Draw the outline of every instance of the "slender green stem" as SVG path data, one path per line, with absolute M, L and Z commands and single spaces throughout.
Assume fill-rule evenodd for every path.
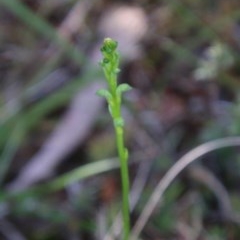
M 117 42 L 109 38 L 104 40 L 103 45 L 101 49 L 103 55 L 103 59 L 100 63 L 103 69 L 108 85 L 108 89 L 102 89 L 98 91 L 98 95 L 105 97 L 108 103 L 109 107 L 109 111 L 111 116 L 113 120 L 115 130 L 116 138 L 117 149 L 121 167 L 122 194 L 122 205 L 123 227 L 123 240 L 129 240 L 130 224 L 129 199 L 129 183 L 128 160 L 128 151 L 125 146 L 124 141 L 124 121 L 121 115 L 121 107 L 122 93 L 131 89 L 129 85 L 125 84 L 117 85 L 117 74 L 119 71 L 118 67 L 119 63 L 119 55 L 116 50 L 117 46 Z
M 127 156 L 125 153 L 125 151 L 123 133 L 122 129 L 118 127 L 115 127 L 117 145 L 119 158 L 120 158 L 122 185 L 122 202 L 123 200 L 122 208 L 123 222 L 124 230 L 124 234 L 123 238 L 124 240 L 128 240 L 130 229 L 130 222 L 129 203 L 129 180 L 128 161 Z

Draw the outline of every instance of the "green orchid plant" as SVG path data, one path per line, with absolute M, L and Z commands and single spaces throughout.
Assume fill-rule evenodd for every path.
M 129 182 L 128 159 L 128 151 L 124 143 L 124 120 L 121 113 L 122 93 L 127 91 L 131 89 L 129 85 L 124 83 L 119 85 L 117 81 L 117 76 L 119 72 L 119 54 L 117 50 L 118 42 L 110 38 L 105 38 L 101 50 L 103 57 L 100 63 L 102 68 L 108 85 L 108 89 L 102 89 L 96 92 L 98 95 L 106 98 L 108 105 L 109 112 L 112 118 L 115 131 L 118 154 L 120 162 L 121 170 L 122 192 L 122 200 L 123 232 L 123 239 L 128 240 L 129 236 L 130 226 L 129 199 Z

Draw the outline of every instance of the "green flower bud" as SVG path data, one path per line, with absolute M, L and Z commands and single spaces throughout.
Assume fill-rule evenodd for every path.
M 118 44 L 117 41 L 112 40 L 114 39 L 109 38 L 105 38 L 103 44 L 101 48 L 101 50 L 104 54 L 104 52 L 108 54 L 114 52 L 117 48 Z
M 107 58 L 104 58 L 103 61 L 104 64 L 106 64 L 110 62 L 111 61 Z

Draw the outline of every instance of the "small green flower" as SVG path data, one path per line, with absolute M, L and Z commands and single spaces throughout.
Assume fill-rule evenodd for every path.
M 100 63 L 100 64 L 102 67 L 107 81 L 109 86 L 110 92 L 113 92 L 117 84 L 117 74 L 119 71 L 118 64 L 119 66 L 119 53 L 117 52 L 117 48 L 118 44 L 117 41 L 113 40 L 110 38 L 106 38 L 105 40 L 104 38 L 103 44 L 101 48 L 101 53 L 102 51 L 103 58 Z
M 111 102 L 109 101 L 109 97 L 106 97 L 106 91 L 101 91 L 99 95 L 103 96 L 103 92 L 104 92 L 104 96 L 107 100 L 109 105 L 110 112 L 113 118 L 119 118 L 121 113 L 120 112 L 121 104 L 122 92 L 124 92 L 131 89 L 131 87 L 127 84 L 120 84 L 118 87 L 117 80 L 117 75 L 119 72 L 119 54 L 117 50 L 118 42 L 110 38 L 106 38 L 105 40 L 104 38 L 103 44 L 101 48 L 101 53 L 102 51 L 103 58 L 100 62 L 100 64 L 102 68 L 108 84 L 108 95 L 112 95 Z
M 110 38 L 105 38 L 103 44 L 102 48 L 101 46 L 101 51 L 103 54 L 103 55 L 107 53 L 108 54 L 112 53 L 113 52 L 117 49 L 118 44 L 117 41 L 114 40 Z

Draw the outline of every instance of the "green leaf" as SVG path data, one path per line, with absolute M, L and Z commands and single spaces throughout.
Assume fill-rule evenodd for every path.
M 121 84 L 117 87 L 117 94 L 120 95 L 121 95 L 121 93 L 131 90 L 133 88 L 131 86 L 125 83 Z
M 104 89 L 101 89 L 97 91 L 96 94 L 101 97 L 103 97 L 107 99 L 107 101 L 111 101 L 112 100 L 112 96 L 110 92 L 108 90 Z

